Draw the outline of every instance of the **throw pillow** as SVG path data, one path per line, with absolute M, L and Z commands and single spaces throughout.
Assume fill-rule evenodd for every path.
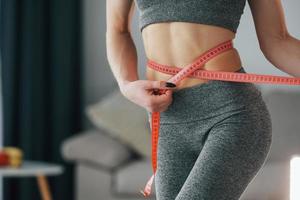
M 96 127 L 103 129 L 112 137 L 117 139 L 122 142 L 126 144 L 134 150 L 139 154 L 145 157 L 151 157 L 151 131 L 147 111 L 143 108 L 132 102 L 123 96 L 119 90 L 116 90 L 104 98 L 99 102 L 93 105 L 87 106 L 86 110 L 86 114 Z

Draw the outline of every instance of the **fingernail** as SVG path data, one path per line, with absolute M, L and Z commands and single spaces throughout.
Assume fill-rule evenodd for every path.
M 170 82 L 165 82 L 165 86 L 168 87 L 176 87 L 176 85 Z

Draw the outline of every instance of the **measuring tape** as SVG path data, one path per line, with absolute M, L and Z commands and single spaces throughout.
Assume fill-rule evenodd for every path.
M 224 52 L 233 48 L 232 39 L 222 43 L 205 52 L 197 58 L 196 58 L 194 62 L 182 68 L 164 65 L 148 60 L 147 66 L 153 69 L 167 74 L 174 75 L 166 82 L 170 82 L 176 84 L 186 77 L 206 79 L 239 82 L 266 83 L 274 84 L 295 85 L 300 85 L 300 78 L 285 77 L 281 76 L 265 75 L 253 74 L 245 73 L 231 72 L 209 71 L 200 69 L 204 64 L 216 56 Z M 146 197 L 150 196 L 151 191 L 151 187 L 153 182 L 157 167 L 157 147 L 159 134 L 160 120 L 160 112 L 152 112 L 151 118 L 152 144 L 152 168 L 154 173 L 148 181 L 143 191 L 139 191 Z M 163 94 L 167 89 L 159 89 L 159 94 Z

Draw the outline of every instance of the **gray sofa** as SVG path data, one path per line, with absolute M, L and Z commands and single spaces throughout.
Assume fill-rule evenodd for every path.
M 148 179 L 152 175 L 151 160 L 151 141 L 150 130 L 146 111 L 142 112 L 141 108 L 138 107 L 121 96 L 119 91 L 115 91 L 105 99 L 96 105 L 101 114 L 101 119 L 94 118 L 91 110 L 95 110 L 95 105 L 87 109 L 87 114 L 94 123 L 95 128 L 78 134 L 66 140 L 62 146 L 62 153 L 65 159 L 75 164 L 76 169 L 75 173 L 76 179 L 76 200 L 140 200 L 144 198 L 138 191 L 143 189 Z M 293 154 L 300 154 L 300 90 L 287 90 L 287 88 L 275 89 L 262 90 L 263 97 L 270 111 L 272 119 L 273 141 L 266 163 L 249 185 L 242 196 L 241 200 L 285 200 L 289 199 L 289 160 Z M 130 123 L 134 121 L 139 124 L 143 124 L 144 132 L 141 132 L 140 127 L 131 124 L 126 126 L 136 128 L 139 135 L 133 135 L 134 139 L 142 134 L 144 136 L 134 144 L 124 138 L 134 131 L 121 127 L 121 130 L 127 131 L 128 135 L 122 136 L 109 133 L 117 131 L 113 129 L 120 124 L 119 121 L 133 120 L 126 123 Z M 117 112 L 122 112 L 121 120 L 116 118 L 116 115 L 107 117 L 111 122 L 111 126 L 107 126 L 108 121 L 103 120 L 105 117 L 105 111 L 110 111 Z M 155 182 L 152 188 L 152 194 L 149 199 L 155 199 Z

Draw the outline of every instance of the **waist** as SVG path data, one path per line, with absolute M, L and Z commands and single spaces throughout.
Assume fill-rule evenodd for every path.
M 192 63 L 196 58 L 207 50 L 225 41 L 234 40 L 235 34 L 228 30 L 220 27 L 202 24 L 181 22 L 170 22 L 168 23 L 158 23 L 147 26 L 142 33 L 146 56 L 148 60 L 151 60 L 164 65 L 182 67 Z M 241 68 L 242 65 L 238 51 L 234 48 L 229 50 L 208 61 L 202 68 L 206 70 L 217 71 L 226 71 L 231 72 L 236 71 Z M 168 80 L 171 76 L 154 70 L 147 67 L 145 76 L 149 80 Z M 201 79 L 195 79 L 187 77 L 177 85 L 177 89 L 179 89 L 207 82 L 207 80 Z
M 160 113 L 161 124 L 188 122 L 196 120 L 200 120 L 218 117 L 218 116 L 222 118 L 232 114 L 234 111 L 248 110 L 259 109 L 264 104 L 260 90 L 254 83 L 246 83 L 232 82 L 215 80 L 211 80 L 204 84 L 182 89 L 174 92 L 172 103 L 166 111 Z M 236 72 L 241 73 L 247 73 L 245 69 L 242 67 Z M 147 112 L 149 118 L 151 112 Z
M 235 72 L 242 68 L 242 63 L 240 59 L 239 55 L 236 49 L 234 48 L 232 49 L 227 51 L 223 53 L 212 59 L 205 64 L 202 69 L 209 71 L 214 71 Z M 174 75 L 172 75 L 157 71 L 153 69 L 148 66 L 146 66 L 146 78 L 149 80 L 163 80 L 165 81 L 172 77 Z M 205 79 L 195 78 L 186 77 L 186 78 L 182 80 L 179 84 L 177 84 L 176 90 L 180 90 L 181 89 L 190 87 L 208 82 L 209 80 Z M 160 61 L 156 61 L 156 62 L 164 65 L 177 67 L 182 68 L 187 65 L 193 62 L 194 59 L 192 59 L 188 62 L 186 62 L 181 65 L 175 63 L 175 65 L 172 65 L 168 64 L 173 62 L 171 61 L 165 61 L 167 62 Z M 199 54 L 194 55 L 196 56 L 192 56 L 195 58 L 199 56 Z M 191 50 L 190 54 L 191 54 L 195 53 Z

